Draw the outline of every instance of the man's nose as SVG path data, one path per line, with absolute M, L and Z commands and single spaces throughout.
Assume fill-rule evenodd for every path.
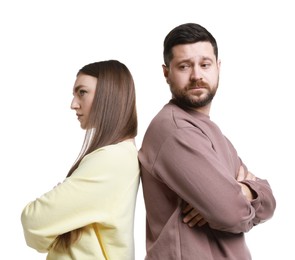
M 202 80 L 203 77 L 202 76 L 201 69 L 196 66 L 195 65 L 192 69 L 191 74 L 191 80 L 193 81 L 197 81 Z

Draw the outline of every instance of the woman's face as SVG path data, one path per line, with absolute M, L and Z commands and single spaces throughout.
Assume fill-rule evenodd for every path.
M 73 97 L 74 95 L 71 105 L 71 109 L 75 110 L 82 129 L 87 129 L 88 127 L 87 125 L 90 112 L 95 93 L 97 82 L 97 78 L 84 74 L 79 74 L 76 79 L 73 89 Z

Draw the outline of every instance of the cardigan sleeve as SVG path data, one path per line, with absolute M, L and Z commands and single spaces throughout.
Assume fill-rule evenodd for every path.
M 57 236 L 67 232 L 87 225 L 96 222 L 109 229 L 114 225 L 115 211 L 118 205 L 131 202 L 123 199 L 126 192 L 128 192 L 129 186 L 138 181 L 137 156 L 130 154 L 125 150 L 107 147 L 99 149 L 88 155 L 82 160 L 79 166 L 74 173 L 60 184 L 39 198 L 29 203 L 22 212 L 21 219 L 27 244 L 40 252 L 46 252 L 50 247 Z

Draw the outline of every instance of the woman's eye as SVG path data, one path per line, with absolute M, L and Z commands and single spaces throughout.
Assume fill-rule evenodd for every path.
M 84 96 L 85 92 L 86 93 L 88 92 L 84 90 L 79 90 L 79 94 L 80 96 Z

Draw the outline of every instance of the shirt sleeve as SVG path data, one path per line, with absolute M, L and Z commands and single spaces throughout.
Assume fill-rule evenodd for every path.
M 122 201 L 123 194 L 127 192 L 131 182 L 137 181 L 138 176 L 128 176 L 119 173 L 124 171 L 129 172 L 125 169 L 128 158 L 121 153 L 118 153 L 102 148 L 86 156 L 72 175 L 50 191 L 28 204 L 24 209 L 21 216 L 26 241 L 28 245 L 41 252 L 46 252 L 57 236 L 67 232 L 87 225 L 91 223 L 97 222 L 106 227 L 113 227 L 115 211 L 119 203 L 130 203 L 127 201 Z M 136 168 L 128 171 L 131 172 L 136 172 Z M 129 165 L 137 165 L 132 162 Z
M 154 175 L 161 179 L 185 201 L 197 209 L 212 228 L 233 233 L 247 232 L 254 226 L 257 217 L 256 210 L 260 207 L 256 207 L 249 202 L 242 193 L 240 186 L 235 179 L 241 162 L 235 151 L 231 151 L 233 163 L 236 167 L 230 168 L 220 159 L 220 153 L 216 152 L 209 138 L 198 129 L 190 129 L 177 131 L 163 143 L 155 162 L 153 169 Z
M 256 180 L 255 181 L 247 180 L 241 182 L 245 184 L 256 194 L 257 197 L 253 200 L 252 199 L 251 204 L 255 210 L 255 217 L 253 220 L 254 225 L 258 224 L 263 223 L 272 217 L 274 213 L 276 206 L 276 201 L 274 197 L 270 186 L 267 180 L 256 178 Z
M 272 190 L 267 180 L 256 177 L 256 181 L 249 180 L 245 180 L 241 182 L 245 184 L 252 190 L 252 191 L 255 195 L 255 199 L 254 199 L 250 202 L 252 207 L 255 209 L 255 216 L 252 221 L 253 221 L 253 225 L 256 225 L 260 223 L 263 223 L 272 217 L 276 208 L 276 201 L 273 194 Z M 231 142 L 227 139 L 226 139 L 228 143 L 231 150 L 236 152 L 235 148 L 234 147 Z M 249 171 L 241 159 L 240 161 L 244 168 L 245 172 Z

